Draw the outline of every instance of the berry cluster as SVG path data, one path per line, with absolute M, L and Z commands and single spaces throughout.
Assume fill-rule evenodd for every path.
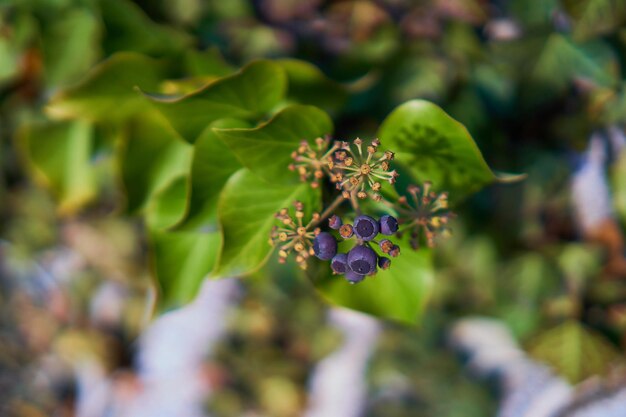
M 437 193 L 431 190 L 432 185 L 427 180 L 421 188 L 411 184 L 407 189 L 410 199 L 404 196 L 400 197 L 395 208 L 400 215 L 401 222 L 406 225 L 406 230 L 410 232 L 410 243 L 413 249 L 418 249 L 420 240 L 420 235 L 423 235 L 428 247 L 434 247 L 437 234 L 446 236 L 450 233 L 448 225 L 449 219 L 455 216 L 448 208 L 448 195 L 446 192 L 442 193 Z
M 325 179 L 339 191 L 334 201 L 327 206 L 321 214 L 313 213 L 308 221 L 304 221 L 305 214 L 303 204 L 295 201 L 295 215 L 291 216 L 288 209 L 283 208 L 275 215 L 281 225 L 273 228 L 270 235 L 270 244 L 278 247 L 279 262 L 284 263 L 290 254 L 294 253 L 296 262 L 302 269 L 306 269 L 308 259 L 313 255 L 322 260 L 330 262 L 332 271 L 336 274 L 341 274 L 353 285 L 376 273 L 378 269 L 388 269 L 392 263 L 389 258 L 400 255 L 400 248 L 388 239 L 375 240 L 379 234 L 390 236 L 394 234 L 410 233 L 410 245 L 417 250 L 421 239 L 433 246 L 436 233 L 446 233 L 448 220 L 453 215 L 447 208 L 447 193 L 432 192 L 430 182 L 425 182 L 422 188 L 412 185 L 407 188 L 409 198 L 402 196 L 394 203 L 386 200 L 381 192 L 384 183 L 395 184 L 398 173 L 390 168 L 395 154 L 388 150 L 380 151 L 380 141 L 376 138 L 366 145 L 359 137 L 352 142 L 332 141 L 330 137 L 316 138 L 314 146 L 303 140 L 292 154 L 293 161 L 288 168 L 298 173 L 301 181 L 308 182 L 314 188 L 320 187 Z M 368 197 L 389 207 L 391 213 L 397 213 L 404 230 L 399 233 L 398 220 L 390 215 L 384 215 L 378 220 L 362 214 L 362 205 L 374 204 L 364 200 Z M 334 230 L 345 240 L 354 238 L 356 242 L 347 253 L 338 253 L 338 241 L 332 233 L 321 231 L 317 224 L 328 217 L 329 227 Z M 344 223 L 340 217 L 333 214 L 343 202 L 349 202 L 354 212 L 358 214 L 353 223 Z M 375 249 L 376 245 L 383 254 L 390 256 L 378 255 Z
M 302 269 L 306 269 L 308 257 L 314 254 L 313 243 L 314 238 L 321 232 L 319 228 L 312 229 L 320 217 L 318 213 L 313 213 L 311 221 L 305 225 L 303 221 L 304 215 L 304 204 L 296 200 L 294 203 L 296 220 L 289 214 L 289 210 L 286 208 L 281 209 L 275 216 L 280 222 L 282 226 L 274 226 L 271 231 L 269 244 L 279 247 L 279 263 L 285 263 L 290 253 L 296 252 L 296 261 Z
M 297 150 L 292 153 L 293 163 L 288 166 L 290 170 L 297 171 L 302 181 L 310 181 L 311 186 L 315 188 L 319 187 L 321 179 L 326 175 L 347 200 L 353 196 L 363 200 L 369 196 L 376 201 L 380 201 L 383 197 L 380 193 L 382 181 L 394 184 L 399 174 L 394 170 L 390 170 L 390 163 L 394 157 L 394 153 L 388 150 L 379 153 L 380 140 L 374 139 L 367 147 L 359 137 L 352 142 L 336 141 L 331 145 L 330 138 L 316 138 L 316 147 L 312 147 L 305 141 L 301 142 Z
M 375 238 L 380 234 L 387 236 L 392 235 L 398 231 L 398 221 L 390 215 L 383 215 L 378 221 L 367 215 L 358 215 L 352 224 L 344 224 L 339 216 L 333 215 L 329 220 L 330 229 L 338 230 L 341 237 L 345 239 L 356 238 L 356 243 L 348 253 L 338 253 L 338 246 L 337 241 L 331 233 L 322 232 L 317 235 L 313 242 L 313 254 L 321 260 L 330 260 L 333 272 L 337 274 L 343 274 L 346 280 L 353 284 L 360 282 L 367 276 L 376 274 L 377 268 L 388 269 L 392 261 L 387 257 L 378 255 L 371 245 L 376 244 L 383 253 L 395 257 L 399 255 L 400 251 L 399 247 L 386 238 L 376 242 Z

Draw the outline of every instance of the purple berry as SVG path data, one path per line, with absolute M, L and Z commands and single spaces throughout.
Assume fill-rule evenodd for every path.
M 341 274 L 346 273 L 349 269 L 347 263 L 347 254 L 343 253 L 338 253 L 332 258 L 331 263 L 331 269 L 336 273 Z
M 329 218 L 329 227 L 332 229 L 337 230 L 343 225 L 342 220 L 339 216 L 335 215 L 333 215 L 333 216 Z
M 374 250 L 367 246 L 363 245 L 357 245 L 350 250 L 347 257 L 349 268 L 356 273 L 363 275 L 367 275 L 376 271 L 377 256 Z
M 383 215 L 380 219 L 380 232 L 384 235 L 392 235 L 398 231 L 398 223 L 397 219 L 392 216 L 388 215 Z
M 347 270 L 344 276 L 346 280 L 353 284 L 359 283 L 365 279 L 365 275 L 362 275 L 355 272 L 351 270 Z
M 379 257 L 378 261 L 378 265 L 381 269 L 385 270 L 389 268 L 391 264 L 391 260 L 389 258 L 385 257 Z
M 369 216 L 365 215 L 361 215 L 356 217 L 353 225 L 354 231 L 357 237 L 365 241 L 373 240 L 378 234 L 380 230 L 379 224 L 376 220 Z
M 329 260 L 333 258 L 337 252 L 337 243 L 335 238 L 330 234 L 326 232 L 320 232 L 315 238 L 313 244 L 313 249 L 316 257 L 322 260 Z

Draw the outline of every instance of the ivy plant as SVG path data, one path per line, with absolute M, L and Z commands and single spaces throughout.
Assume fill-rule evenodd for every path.
M 280 262 L 293 269 L 293 279 L 310 279 L 314 287 L 328 302 L 407 323 L 416 323 L 425 309 L 433 283 L 432 250 L 440 236 L 448 233 L 453 206 L 471 194 L 502 178 L 489 168 L 466 128 L 433 103 L 416 99 L 397 106 L 367 138 L 335 136 L 332 117 L 353 92 L 340 83 L 329 79 L 313 65 L 296 60 L 256 60 L 235 71 L 213 50 L 156 60 L 138 51 L 117 53 L 94 67 L 77 83 L 61 89 L 51 98 L 46 108 L 49 120 L 23 126 L 18 139 L 32 173 L 59 198 L 61 212 L 71 214 L 89 205 L 99 194 L 98 174 L 103 160 L 110 162 L 121 197 L 120 209 L 144 220 L 152 269 L 159 288 L 159 308 L 168 309 L 190 301 L 203 280 L 252 274 L 269 262 Z

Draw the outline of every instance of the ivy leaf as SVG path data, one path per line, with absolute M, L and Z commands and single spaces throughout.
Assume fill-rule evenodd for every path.
M 218 203 L 218 217 L 222 229 L 223 245 L 217 268 L 212 274 L 225 277 L 245 275 L 258 269 L 267 259 L 274 248 L 268 243 L 270 231 L 276 220 L 274 214 L 284 207 L 292 207 L 293 202 L 297 200 L 302 201 L 308 209 L 314 210 L 318 208 L 320 197 L 319 190 L 313 189 L 307 184 L 300 184 L 296 186 L 288 186 L 270 185 L 261 180 L 252 172 L 244 168 L 240 170 L 231 177 L 224 187 Z
M 223 77 L 231 74 L 236 70 L 227 63 L 217 47 L 212 47 L 203 51 L 187 50 L 184 56 L 184 65 L 188 73 L 194 76 L 214 76 Z
M 171 128 L 161 115 L 153 111 L 145 113 L 129 121 L 125 128 L 123 145 L 120 150 L 121 174 L 127 198 L 127 211 L 134 212 L 142 209 L 153 194 L 159 191 L 174 178 L 187 173 L 192 154 L 192 147 L 179 139 L 177 134 Z
M 332 121 L 326 113 L 313 106 L 293 105 L 284 109 L 267 122 L 253 129 L 214 129 L 215 133 L 232 151 L 236 155 L 243 165 L 267 182 L 281 184 L 292 183 L 297 180 L 297 175 L 290 175 L 287 168 L 292 161 L 291 155 L 302 140 L 310 140 L 332 133 L 333 128 Z
M 531 72 L 532 79 L 543 87 L 558 91 L 562 90 L 575 78 L 586 78 L 598 85 L 608 87 L 616 85 L 618 79 L 619 69 L 615 55 L 608 45 L 601 41 L 576 44 L 562 34 L 555 33 L 549 36 Z
M 98 122 L 120 122 L 149 107 L 145 99 L 133 89 L 137 86 L 142 89 L 153 90 L 157 88 L 161 80 L 165 78 L 165 70 L 162 64 L 147 57 L 138 54 L 125 52 L 117 54 L 97 65 L 76 85 L 62 90 L 52 98 L 46 109 L 50 116 L 61 119 L 70 119 L 81 118 Z
M 412 175 L 420 182 L 431 180 L 437 189 L 449 191 L 451 200 L 456 201 L 479 190 L 484 186 L 493 182 L 497 179 L 484 160 L 480 151 L 465 127 L 447 114 L 435 104 L 422 100 L 413 100 L 403 104 L 397 108 L 385 119 L 378 133 L 383 147 L 394 152 L 398 161 L 408 168 Z
M 615 207 L 618 215 L 625 224 L 626 222 L 626 149 L 624 149 L 617 155 L 617 159 L 614 163 L 611 169 L 611 177 L 613 188 L 613 198 Z
M 285 74 L 281 67 L 269 61 L 257 61 L 249 64 L 240 71 L 230 76 L 221 78 L 209 84 L 204 88 L 182 97 L 162 97 L 146 94 L 151 100 L 154 105 L 170 122 L 183 138 L 193 144 L 202 131 L 213 121 L 224 118 L 247 119 L 258 119 L 275 108 L 284 97 L 287 82 Z
M 431 251 L 424 248 L 417 251 L 412 250 L 406 241 L 396 242 L 402 248 L 399 257 L 392 258 L 391 267 L 386 270 L 379 270 L 375 276 L 367 278 L 363 281 L 355 285 L 351 285 L 341 276 L 331 274 L 330 266 L 326 263 L 317 262 L 308 273 L 314 285 L 326 300 L 333 304 L 357 310 L 385 319 L 390 319 L 413 325 L 420 320 L 431 292 L 434 275 Z
M 190 36 L 167 26 L 158 24 L 152 21 L 136 3 L 126 0 L 100 0 L 100 7 L 105 30 L 107 35 L 104 40 L 104 46 L 107 53 L 113 53 L 125 50 L 157 56 L 167 54 L 174 54 L 181 51 L 193 42 Z
M 606 373 L 619 357 L 618 351 L 601 335 L 588 329 L 578 322 L 572 320 L 539 335 L 531 344 L 529 351 L 531 356 L 550 365 L 561 375 L 566 378 L 573 384 L 580 382 L 589 377 Z
M 231 176 L 242 167 L 239 161 L 226 145 L 218 137 L 212 128 L 217 127 L 221 128 L 248 127 L 249 123 L 233 119 L 223 119 L 212 123 L 200 136 L 194 145 L 193 156 L 189 180 L 190 184 L 190 189 L 184 217 L 181 222 L 176 228 L 180 230 L 196 230 L 206 227 L 215 221 L 218 197 L 224 185 Z
M 218 231 L 201 233 L 175 232 L 165 230 L 175 223 L 184 214 L 187 191 L 187 178 L 183 175 L 173 180 L 154 196 L 146 210 L 146 217 L 149 233 L 150 256 L 152 269 L 159 285 L 159 310 L 182 305 L 190 301 L 196 294 L 202 282 L 214 267 L 221 245 L 221 237 Z
M 563 0 L 565 9 L 572 18 L 574 22 L 573 29 L 573 35 L 575 39 L 580 40 L 588 39 L 596 36 L 608 34 L 620 28 L 626 21 L 626 4 L 621 0 Z
M 70 214 L 75 212 L 96 196 L 95 176 L 91 161 L 91 151 L 93 146 L 94 134 L 93 126 L 89 123 L 84 121 L 73 122 L 51 122 L 36 124 L 27 124 L 22 126 L 17 134 L 19 146 L 31 174 L 37 182 L 50 189 L 59 201 L 59 213 L 64 214 Z
M 92 12 L 82 8 L 76 8 L 69 11 L 42 28 L 44 32 L 41 37 L 44 62 L 44 68 L 48 85 L 57 86 L 72 83 L 77 78 L 83 75 L 96 61 L 100 57 L 101 51 L 99 46 L 101 34 L 100 22 Z
M 332 113 L 337 112 L 343 107 L 349 96 L 347 88 L 341 84 L 330 79 L 317 67 L 305 61 L 294 59 L 281 59 L 276 61 L 285 71 L 288 79 L 288 90 L 287 95 L 288 99 L 296 103 L 303 103 L 313 105 Z

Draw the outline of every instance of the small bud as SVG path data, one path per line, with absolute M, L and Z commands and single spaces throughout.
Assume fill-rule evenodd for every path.
M 380 141 L 377 137 L 376 139 L 374 139 L 371 143 L 372 146 L 377 147 L 380 145 Z
M 390 167 L 389 163 L 387 161 L 383 161 L 381 164 L 381 169 L 384 171 L 388 171 Z
M 342 197 L 346 199 L 350 199 L 351 195 L 350 197 L 350 192 L 344 190 L 342 193 Z
M 376 182 L 372 184 L 371 188 L 375 191 L 379 191 L 381 188 L 381 184 L 380 182 Z
M 342 221 L 340 217 L 336 215 L 334 215 L 329 218 L 329 226 L 330 228 L 335 230 L 339 229 L 342 225 Z
M 344 161 L 344 164 L 349 167 L 350 166 L 352 165 L 354 161 L 352 157 L 346 157 Z
M 364 199 L 367 198 L 367 193 L 364 191 L 360 191 L 357 193 L 357 197 L 360 199 Z
M 287 237 L 287 233 L 283 232 L 281 232 L 278 236 L 279 240 L 285 242 L 283 241 L 287 241 L 288 235 Z
M 367 148 L 367 152 L 370 154 L 374 154 L 376 152 L 376 148 L 373 146 L 368 146 Z
M 351 238 L 352 237 L 354 233 L 352 225 L 348 224 L 345 224 L 340 227 L 339 232 L 341 236 L 345 239 Z
M 394 154 L 393 152 L 387 150 L 387 151 L 384 152 L 384 156 L 386 160 L 393 160 L 395 155 Z
M 354 144 L 357 145 L 357 146 L 362 144 L 362 140 L 360 138 L 356 138 L 354 141 Z
M 380 241 L 379 246 L 384 253 L 388 253 L 393 249 L 394 245 L 391 241 L 387 239 L 384 239 Z
M 395 245 L 394 245 L 392 249 L 389 251 L 389 255 L 393 257 L 397 257 L 400 253 L 400 249 L 399 246 Z
M 389 258 L 385 257 L 379 257 L 378 260 L 378 266 L 383 270 L 385 270 L 389 268 L 391 264 L 391 260 Z

